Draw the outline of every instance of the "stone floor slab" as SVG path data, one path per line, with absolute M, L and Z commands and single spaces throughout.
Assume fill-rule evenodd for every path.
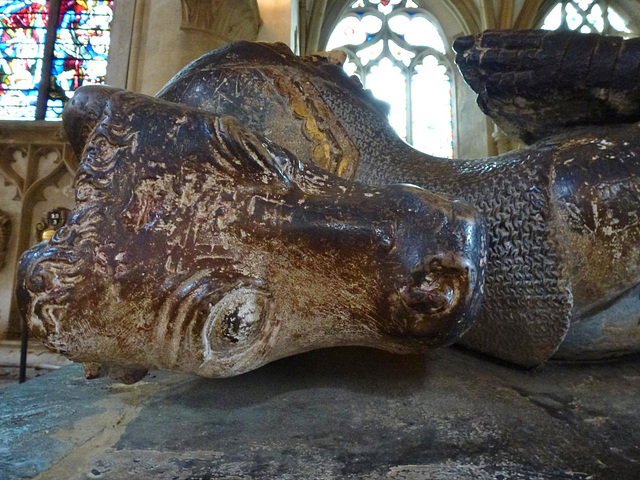
M 391 355 L 371 350 L 354 348 L 319 351 L 286 359 L 240 377 L 214 380 L 156 371 L 131 387 L 107 379 L 85 380 L 79 364 L 0 391 L 0 478 L 79 479 L 165 478 L 170 479 L 322 479 L 326 478 L 415 480 L 420 479 L 582 479 L 640 480 L 640 356 L 601 364 L 584 365 L 551 363 L 535 370 L 522 370 L 455 349 L 437 351 L 427 357 Z

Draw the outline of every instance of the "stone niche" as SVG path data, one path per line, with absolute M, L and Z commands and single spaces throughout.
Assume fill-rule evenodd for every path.
M 0 269 L 0 339 L 14 338 L 19 334 L 20 324 L 19 315 L 12 300 L 16 262 L 24 250 L 39 241 L 37 227 L 48 211 L 57 208 L 72 208 L 74 204 L 73 177 L 77 164 L 76 158 L 68 144 L 61 124 L 46 122 L 1 122 L 0 127 L 0 203 L 4 214 L 0 220 L 2 231 L 0 242 L 4 243 L 4 262 Z

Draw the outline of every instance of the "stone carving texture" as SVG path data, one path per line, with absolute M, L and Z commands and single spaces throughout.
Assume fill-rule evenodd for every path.
M 616 86 L 621 112 L 591 116 L 555 107 L 565 93 L 570 100 L 579 95 L 583 106 L 592 102 L 590 85 L 560 86 L 550 96 L 548 110 L 527 74 L 501 75 L 498 70 L 517 69 L 536 41 L 536 58 L 561 71 L 584 54 L 581 44 L 593 45 L 593 37 L 567 32 L 523 32 L 519 33 L 488 33 L 457 41 L 458 62 L 502 128 L 517 123 L 519 131 L 539 141 L 526 150 L 481 160 L 447 160 L 424 155 L 402 142 L 387 124 L 384 107 L 344 74 L 340 66 L 319 57 L 298 58 L 282 45 L 240 43 L 212 52 L 187 67 L 157 95 L 162 101 L 97 88 L 78 91 L 64 121 L 77 152 L 89 142 L 78 184 L 79 209 L 70 222 L 80 230 L 62 242 L 100 242 L 80 249 L 82 261 L 65 256 L 70 246 L 41 247 L 24 256 L 19 297 L 32 326 L 57 349 L 74 348 L 70 354 L 77 359 L 117 362 L 128 350 L 112 331 L 97 348 L 94 335 L 89 346 L 79 333 L 52 335 L 63 312 L 71 318 L 86 318 L 89 311 L 67 305 L 63 310 L 50 301 L 57 289 L 48 262 L 53 258 L 73 264 L 73 271 L 114 272 L 107 285 L 118 285 L 117 271 L 130 272 L 133 258 L 142 258 L 147 280 L 125 291 L 144 292 L 137 301 L 110 296 L 120 288 L 105 288 L 106 305 L 90 311 L 110 312 L 103 317 L 108 324 L 126 313 L 137 320 L 138 333 L 154 328 L 155 338 L 139 333 L 151 347 L 133 355 L 141 365 L 191 369 L 207 375 L 231 374 L 284 354 L 279 342 L 287 338 L 289 353 L 328 344 L 359 343 L 401 350 L 399 337 L 383 325 L 404 325 L 397 333 L 415 332 L 414 312 L 400 314 L 388 292 L 400 292 L 403 302 L 423 312 L 446 311 L 447 326 L 462 314 L 462 324 L 443 343 L 461 333 L 477 305 L 472 295 L 462 302 L 454 291 L 477 292 L 479 273 L 469 282 L 461 271 L 481 272 L 483 264 L 477 230 L 461 245 L 461 230 L 478 222 L 470 211 L 449 210 L 449 217 L 423 213 L 450 208 L 425 192 L 381 186 L 405 182 L 464 199 L 487 218 L 487 262 L 483 306 L 478 320 L 461 340 L 463 344 L 522 365 L 535 365 L 555 355 L 567 358 L 593 358 L 640 350 L 637 312 L 640 307 L 640 168 L 634 107 L 637 78 L 630 77 L 627 91 Z M 283 321 L 278 335 L 262 357 L 250 353 L 246 364 L 234 359 L 224 367 L 198 367 L 196 332 L 208 332 L 217 305 L 239 306 L 241 298 L 250 299 L 248 312 L 258 312 L 267 303 L 284 311 L 283 318 L 306 318 L 307 312 L 326 312 L 328 306 L 305 286 L 313 284 L 324 300 L 327 292 L 360 292 L 375 309 L 346 336 L 337 318 L 354 315 L 342 293 L 330 302 L 335 310 L 316 318 L 314 332 L 282 333 L 296 323 Z M 208 245 L 228 245 L 240 255 L 230 259 L 218 251 L 222 265 L 241 265 L 255 277 L 271 279 L 274 272 L 287 271 L 301 283 L 285 280 L 279 294 L 263 296 L 260 287 L 233 276 L 204 287 L 197 278 L 171 276 L 237 270 L 197 264 L 202 252 L 184 248 L 204 234 Z M 411 249 L 391 248 L 388 261 L 369 249 L 371 238 L 339 261 L 325 253 L 348 251 L 357 232 L 375 232 L 373 246 L 385 237 L 389 204 L 395 224 L 425 214 L 423 229 L 394 237 L 406 239 Z M 181 137 L 198 146 L 208 137 L 213 153 L 202 147 L 208 160 L 194 164 L 177 140 Z M 551 118 L 547 124 L 528 109 L 518 118 L 513 92 L 538 104 Z M 408 279 L 407 258 L 445 258 L 455 262 L 441 260 Z M 282 300 L 282 292 L 295 291 L 299 300 L 311 295 L 316 308 L 297 310 Z M 257 189 L 250 173 L 256 169 L 271 179 L 274 174 L 289 187 L 272 191 L 270 179 Z M 213 192 L 233 183 L 233 199 L 222 203 L 224 215 L 216 214 Z M 287 263 L 278 261 L 309 234 L 311 248 Z M 219 294 L 197 321 L 189 322 L 194 302 Z M 291 223 L 282 222 L 282 212 L 296 211 L 302 198 L 310 213 Z M 244 167 L 217 172 L 226 151 Z M 636 48 L 635 40 L 603 39 L 597 45 L 621 44 L 620 52 Z M 242 330 L 232 314 L 222 331 L 227 340 Z M 115 167 L 116 151 L 129 158 L 127 169 L 102 178 Z M 244 235 L 227 236 L 233 223 L 228 215 L 243 219 Z M 199 219 L 202 214 L 217 221 L 186 228 L 183 218 Z M 352 185 L 315 169 L 313 163 L 356 182 Z M 514 82 L 513 90 L 492 87 L 494 78 Z M 247 248 L 248 238 L 260 238 L 257 258 Z M 118 238 L 130 239 L 130 248 L 115 253 Z M 401 265 L 402 276 L 386 275 L 387 265 Z M 136 315 L 111 307 L 136 304 Z M 268 275 L 259 270 L 270 264 L 281 265 Z M 246 130 L 227 120 L 215 120 L 231 114 Z M 202 336 L 205 353 L 211 350 L 208 333 Z M 169 244 L 158 256 L 152 245 Z M 185 159 L 178 176 L 174 159 Z M 173 300 L 162 299 L 165 291 L 176 292 Z M 438 218 L 445 236 L 427 234 L 439 229 Z M 563 56 L 555 52 L 558 44 L 566 46 Z M 345 204 L 340 185 L 350 193 Z M 142 126 L 155 127 L 153 138 Z M 409 254 L 418 245 L 427 250 Z M 426 301 L 430 308 L 415 306 Z
M 564 72 L 597 43 L 593 62 L 603 65 L 612 44 L 619 46 L 621 54 L 637 48 L 637 41 L 584 35 L 570 32 L 529 32 L 489 33 L 457 41 L 458 60 L 465 75 L 480 93 L 481 103 L 506 105 L 493 118 L 509 114 L 509 119 L 499 125 L 508 130 L 516 117 L 526 131 L 536 132 L 540 142 L 527 150 L 489 159 L 448 161 L 419 153 L 402 142 L 388 126 L 383 107 L 355 83 L 347 79 L 339 66 L 313 58 L 297 58 L 280 45 L 238 44 L 206 55 L 184 70 L 158 94 L 161 98 L 229 115 L 295 153 L 300 158 L 315 159 L 315 144 L 305 133 L 302 122 L 289 105 L 294 97 L 284 89 L 274 88 L 273 75 L 296 80 L 296 95 L 315 105 L 315 111 L 331 111 L 322 124 L 338 123 L 358 153 L 344 171 L 353 172 L 355 180 L 376 185 L 407 182 L 467 200 L 487 216 L 489 251 L 484 305 L 479 320 L 461 340 L 469 346 L 519 364 L 536 365 L 553 355 L 564 342 L 581 344 L 571 355 L 580 358 L 640 350 L 640 335 L 636 323 L 637 299 L 621 314 L 616 309 L 637 284 L 640 276 L 637 241 L 640 234 L 640 167 L 637 161 L 637 128 L 632 111 L 638 112 L 636 77 L 630 75 L 626 90 L 620 84 L 622 72 L 611 77 L 610 89 L 617 88 L 609 102 L 620 101 L 620 113 L 586 115 L 590 102 L 601 105 L 580 77 L 568 76 L 545 99 L 530 72 L 511 72 L 527 65 L 525 56 L 538 55 L 537 69 L 548 72 Z M 513 92 L 543 108 L 539 118 L 535 108 L 518 110 Z M 592 328 L 595 311 L 605 315 L 604 328 Z M 580 110 L 571 110 L 578 91 L 582 91 Z M 585 351 L 587 337 L 595 341 L 591 352 Z M 501 86 L 510 79 L 515 83 L 506 93 Z M 250 94 L 242 96 L 232 95 L 239 88 Z M 605 89 L 606 77 L 598 84 Z
M 77 91 L 65 111 L 64 123 L 75 151 L 83 153 L 76 183 L 76 206 L 65 225 L 50 240 L 29 250 L 21 259 L 18 299 L 32 331 L 49 346 L 77 361 L 113 364 L 123 380 L 135 381 L 150 367 L 177 369 L 213 377 L 239 374 L 273 360 L 310 349 L 345 344 L 368 345 L 403 353 L 454 342 L 469 326 L 479 310 L 485 263 L 484 228 L 470 205 L 408 186 L 368 187 L 341 179 L 313 165 L 305 165 L 264 137 L 254 135 L 232 119 L 145 96 L 106 87 L 88 87 Z

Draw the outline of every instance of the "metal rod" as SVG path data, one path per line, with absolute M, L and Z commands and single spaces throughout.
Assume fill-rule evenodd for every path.
M 27 358 L 28 344 L 28 325 L 25 317 L 23 315 L 21 326 L 21 349 L 20 354 L 19 377 L 19 383 L 24 383 L 26 380 Z
M 414 138 L 413 137 L 413 124 L 412 119 L 413 115 L 412 94 L 412 86 L 413 76 L 415 73 L 415 71 L 409 71 L 407 75 L 405 75 L 405 99 L 406 111 L 405 109 L 406 117 L 406 139 L 407 143 L 413 145 Z M 425 108 L 429 108 L 429 106 L 425 106 Z
M 32 368 L 36 370 L 58 370 L 63 367 L 57 365 L 47 364 L 27 364 L 27 368 Z M 0 363 L 0 368 L 16 368 L 18 367 L 14 364 L 10 363 Z
M 61 6 L 61 0 L 49 0 L 49 11 L 46 32 L 44 52 L 40 82 L 38 88 L 38 97 L 36 107 L 36 113 L 35 120 L 43 120 L 45 119 L 50 86 L 54 52 L 54 48 Z

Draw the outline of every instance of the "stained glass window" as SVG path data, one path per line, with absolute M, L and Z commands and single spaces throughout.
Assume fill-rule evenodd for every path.
M 0 120 L 58 119 L 66 102 L 73 96 L 74 89 L 84 84 L 104 83 L 110 39 L 110 26 L 113 15 L 113 0 L 28 0 L 22 1 L 0 0 L 0 51 L 2 55 L 0 66 Z M 48 85 L 40 85 L 42 78 L 49 78 Z M 47 31 L 55 32 L 55 36 L 47 40 Z
M 627 37 L 632 33 L 627 21 L 605 0 L 565 0 L 557 3 L 544 18 L 542 28 L 548 30 L 564 29 L 573 30 L 578 30 L 583 33 L 601 33 L 609 35 L 619 35 Z
M 389 122 L 403 139 L 422 151 L 438 156 L 452 158 L 453 152 L 451 65 L 446 56 L 447 51 L 446 44 L 436 24 L 425 10 L 421 9 L 413 0 L 358 0 L 350 5 L 334 29 L 327 44 L 327 50 L 339 48 L 348 53 L 344 69 L 348 74 L 358 76 L 366 88 L 371 90 L 374 96 L 390 104 Z

